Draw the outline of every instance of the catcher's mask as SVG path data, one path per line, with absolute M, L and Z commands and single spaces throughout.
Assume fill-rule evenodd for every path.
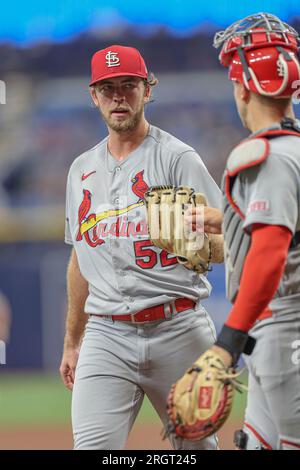
M 214 38 L 214 48 L 222 47 L 219 57 L 221 64 L 229 68 L 229 79 L 244 84 L 247 89 L 264 96 L 276 98 L 290 97 L 295 91 L 293 84 L 296 80 L 300 80 L 300 67 L 297 53 L 299 46 L 299 36 L 296 30 L 273 15 L 268 13 L 256 13 L 234 23 L 225 30 L 217 33 Z

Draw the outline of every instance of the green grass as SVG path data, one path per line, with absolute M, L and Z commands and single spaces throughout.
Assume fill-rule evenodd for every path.
M 21 375 L 5 375 L 0 376 L 0 426 L 43 425 L 53 425 L 69 423 L 70 418 L 70 410 L 71 394 L 64 387 L 60 379 L 56 376 L 35 374 Z
M 2 374 L 0 377 L 0 427 L 43 426 L 47 426 L 66 425 L 70 423 L 71 393 L 65 389 L 59 377 L 51 375 L 33 374 Z M 138 422 L 149 423 L 153 423 L 157 421 L 157 415 L 149 401 L 145 399 L 140 413 L 138 418 Z M 234 407 L 231 414 L 231 420 L 238 419 L 242 414 L 245 406 L 246 396 L 245 391 L 243 394 L 235 393 Z M 244 375 L 242 382 L 246 380 Z

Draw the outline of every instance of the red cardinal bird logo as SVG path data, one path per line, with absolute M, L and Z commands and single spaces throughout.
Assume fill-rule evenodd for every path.
M 78 214 L 78 218 L 79 230 L 76 239 L 77 241 L 81 241 L 82 239 L 81 231 L 80 230 L 82 222 L 86 219 L 87 219 L 87 215 L 90 209 L 91 205 L 91 194 L 89 190 L 84 189 L 83 192 L 84 196 L 82 201 L 79 207 Z
M 132 186 L 132 190 L 134 193 L 139 199 L 139 201 L 143 199 L 144 197 L 145 192 L 149 189 L 149 187 L 145 181 L 143 180 L 143 176 L 144 170 L 142 170 L 134 176 L 135 177 L 131 180 L 133 184 Z

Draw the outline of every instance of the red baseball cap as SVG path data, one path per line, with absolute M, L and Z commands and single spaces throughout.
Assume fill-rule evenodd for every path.
M 122 76 L 136 76 L 147 79 L 148 75 L 147 69 L 144 60 L 138 50 L 134 48 L 117 45 L 113 45 L 98 51 L 93 55 L 91 63 L 91 81 L 90 86 L 94 85 L 98 81 L 110 78 Z

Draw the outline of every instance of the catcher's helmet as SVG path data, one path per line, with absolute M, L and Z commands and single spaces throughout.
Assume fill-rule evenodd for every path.
M 214 48 L 222 47 L 219 57 L 221 64 L 229 68 L 229 79 L 245 84 L 246 88 L 261 95 L 277 98 L 290 97 L 296 89 L 292 86 L 295 80 L 300 80 L 300 67 L 297 53 L 299 46 L 299 36 L 296 30 L 272 14 L 264 13 L 257 13 L 234 23 L 224 31 L 216 33 L 214 40 Z

